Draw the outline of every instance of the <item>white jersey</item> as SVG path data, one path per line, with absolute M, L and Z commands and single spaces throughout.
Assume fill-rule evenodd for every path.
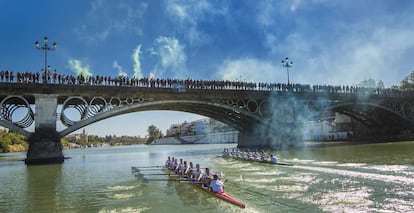
M 169 164 L 169 168 L 170 170 L 174 170 L 176 166 L 177 165 L 175 161 L 171 161 L 170 166 Z
M 188 167 L 186 165 L 182 164 L 181 164 L 179 168 L 179 172 L 180 170 L 181 174 L 185 174 L 184 173 Z
M 165 164 L 166 167 L 170 167 L 172 162 L 172 161 L 168 159 Z
M 211 178 L 213 178 L 213 173 L 209 172 L 211 173 L 206 174 L 208 173 L 203 173 L 202 179 Z
M 200 170 L 194 169 L 193 170 L 192 172 L 194 180 L 198 180 L 197 179 L 200 175 L 200 174 L 204 173 Z

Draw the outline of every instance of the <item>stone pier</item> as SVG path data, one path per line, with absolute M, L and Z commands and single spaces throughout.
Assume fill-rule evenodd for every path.
M 40 164 L 63 163 L 64 159 L 61 142 L 56 130 L 56 125 L 57 117 L 56 113 L 57 109 L 57 95 L 41 94 L 35 94 L 35 129 L 34 133 L 28 138 L 29 146 L 25 162 L 27 165 Z

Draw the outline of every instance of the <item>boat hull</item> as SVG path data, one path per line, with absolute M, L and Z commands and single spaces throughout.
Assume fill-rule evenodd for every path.
M 203 187 L 199 184 L 191 182 L 189 182 L 191 185 L 213 196 L 232 204 L 238 206 L 242 208 L 245 208 L 245 204 L 239 200 L 228 193 L 226 192 L 219 193 L 215 193 L 210 190 L 207 188 Z M 189 180 L 185 177 L 181 177 L 173 172 L 164 167 L 163 170 L 165 172 L 171 177 L 181 178 L 187 180 Z
M 237 158 L 235 157 L 222 155 L 221 157 L 225 158 L 226 159 L 232 159 L 248 162 L 252 162 L 263 163 L 277 165 L 289 166 L 293 166 L 294 165 L 289 163 L 283 162 L 274 162 L 263 160 L 246 159 L 244 158 Z

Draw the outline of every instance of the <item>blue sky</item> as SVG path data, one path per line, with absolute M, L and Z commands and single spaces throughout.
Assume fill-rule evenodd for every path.
M 341 0 L 210 0 L 164 0 L 125 0 L 121 1 L 109 0 L 74 1 L 54 0 L 27 1 L 21 0 L 0 0 L 0 22 L 1 34 L 0 69 L 19 71 L 38 71 L 44 66 L 43 53 L 34 47 L 35 40 L 43 43 L 43 37 L 48 35 L 50 43 L 57 42 L 57 50 L 48 54 L 48 64 L 61 73 L 67 74 L 86 73 L 115 76 L 121 74 L 149 77 L 176 78 L 246 80 L 260 82 L 287 82 L 286 70 L 281 66 L 281 60 L 288 57 L 294 60 L 294 66 L 290 71 L 290 81 L 295 83 L 314 84 L 352 85 L 371 78 L 377 81 L 382 80 L 387 88 L 398 83 L 414 69 L 414 2 L 403 0 L 365 0 L 361 1 Z M 101 135 L 109 134 L 106 125 L 118 123 L 122 128 L 113 130 L 110 134 L 125 135 L 145 135 L 148 124 L 154 124 L 164 131 L 171 124 L 200 118 L 200 116 L 184 113 L 160 112 L 141 112 L 109 119 L 85 128 L 88 132 Z

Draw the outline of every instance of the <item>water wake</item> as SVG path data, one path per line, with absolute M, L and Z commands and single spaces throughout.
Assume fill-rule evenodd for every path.
M 310 166 L 300 165 L 296 165 L 292 168 L 319 172 L 344 176 L 354 177 L 359 178 L 372 180 L 385 182 L 405 185 L 410 184 L 414 185 L 414 179 L 412 178 L 394 175 L 389 175 L 374 173 L 363 172 L 331 168 L 324 167 Z

